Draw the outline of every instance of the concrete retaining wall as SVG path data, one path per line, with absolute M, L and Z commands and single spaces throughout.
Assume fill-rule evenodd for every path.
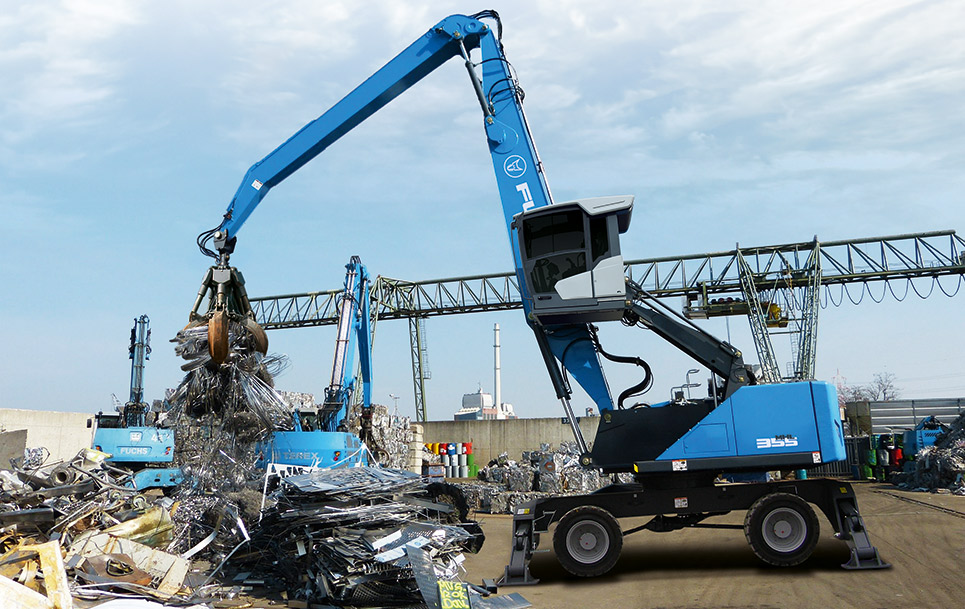
M 15 431 L 0 431 L 0 469 L 9 469 L 12 460 L 23 458 L 26 446 L 27 430 L 17 430 Z
M 541 443 L 549 443 L 552 449 L 557 449 L 562 441 L 573 442 L 574 438 L 570 425 L 559 418 L 459 421 L 434 421 L 419 423 L 425 427 L 423 441 L 427 443 L 442 442 L 472 442 L 476 465 L 482 467 L 502 452 L 507 452 L 510 459 L 519 460 L 523 450 L 538 450 Z M 580 428 L 588 444 L 594 439 L 600 417 L 584 417 L 579 419 Z
M 559 418 L 465 421 L 437 421 L 422 423 L 424 429 L 423 442 L 472 442 L 476 463 L 481 467 L 504 451 L 511 459 L 518 460 L 523 450 L 538 450 L 541 443 L 549 443 L 554 450 L 564 441 L 574 441 L 570 425 Z M 89 447 L 92 439 L 92 430 L 86 427 L 88 419 L 93 419 L 94 414 L 6 409 L 0 409 L 0 431 L 27 430 L 27 448 L 46 447 L 51 453 L 51 459 L 70 459 L 82 448 Z M 582 417 L 578 420 L 584 437 L 590 444 L 595 436 L 599 417 Z
M 87 427 L 87 421 L 94 418 L 94 414 L 10 409 L 0 409 L 0 430 L 8 431 L 27 430 L 26 448 L 46 447 L 49 451 L 51 460 L 66 459 L 73 458 L 82 448 L 89 448 L 92 438 L 92 429 Z M 7 464 L 0 464 L 1 469 Z

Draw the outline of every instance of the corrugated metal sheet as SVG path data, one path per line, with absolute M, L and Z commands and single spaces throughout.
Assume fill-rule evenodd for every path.
M 933 415 L 944 423 L 950 423 L 965 410 L 965 398 L 932 398 L 934 399 L 897 400 L 869 403 L 872 425 L 872 433 L 877 434 L 891 433 L 914 428 L 922 419 Z

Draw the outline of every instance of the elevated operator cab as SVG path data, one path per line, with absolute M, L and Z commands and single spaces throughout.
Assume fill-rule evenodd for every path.
M 519 244 L 524 283 L 531 302 L 531 312 L 541 324 L 585 323 L 621 319 L 626 306 L 625 269 L 618 236 L 628 230 L 634 197 L 628 195 L 583 199 L 535 208 L 514 216 L 512 227 Z

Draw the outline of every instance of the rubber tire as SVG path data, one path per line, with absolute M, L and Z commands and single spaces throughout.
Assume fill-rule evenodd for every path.
M 582 506 L 573 509 L 566 513 L 557 525 L 553 539 L 555 553 L 562 567 L 570 573 L 579 577 L 596 577 L 607 573 L 617 562 L 622 551 L 623 535 L 619 523 L 609 512 L 594 506 Z M 593 548 L 602 543 L 606 544 L 598 556 L 575 556 L 570 549 L 571 545 L 581 544 L 582 535 L 593 535 Z
M 464 493 L 459 487 L 448 483 L 441 482 L 431 483 L 425 488 L 430 499 L 435 502 L 447 504 L 453 508 L 452 512 L 447 514 L 439 513 L 443 524 L 457 524 L 468 521 L 469 505 Z
M 797 495 L 786 493 L 772 493 L 759 498 L 747 512 L 744 524 L 745 537 L 756 555 L 763 561 L 772 565 L 785 567 L 799 564 L 808 559 L 813 552 L 820 536 L 820 528 L 818 520 L 811 506 Z M 784 534 L 767 530 L 782 524 L 791 526 L 791 531 L 783 533 L 791 537 L 783 544 Z

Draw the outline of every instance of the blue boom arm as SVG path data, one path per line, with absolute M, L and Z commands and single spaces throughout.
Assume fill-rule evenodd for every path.
M 233 238 L 270 189 L 282 181 L 381 108 L 452 57 L 460 54 L 463 46 L 467 51 L 479 46 L 480 37 L 491 34 L 487 25 L 476 19 L 462 16 L 451 16 L 440 22 L 318 118 L 305 126 L 264 158 L 249 169 L 229 205 L 220 229 L 224 241 Z
M 320 424 L 321 431 L 336 431 L 340 422 L 348 416 L 355 391 L 355 374 L 354 355 L 358 347 L 360 374 L 363 386 L 363 409 L 368 410 L 371 405 L 371 338 L 368 275 L 365 267 L 357 256 L 353 256 L 346 266 L 347 270 L 344 289 L 339 306 L 338 324 L 331 382 L 325 393 L 324 416 Z
M 484 115 L 484 124 L 527 319 L 533 328 L 559 397 L 569 412 L 569 390 L 554 359 L 562 363 L 595 402 L 600 410 L 612 410 L 613 402 L 586 324 L 538 325 L 530 314 L 532 300 L 523 278 L 519 252 L 511 226 L 514 217 L 521 212 L 548 205 L 553 202 L 522 107 L 521 90 L 506 58 L 498 34 L 479 18 L 499 18 L 493 11 L 470 16 L 454 15 L 441 21 L 317 119 L 308 124 L 248 170 L 216 232 L 210 232 L 223 258 L 232 251 L 237 233 L 268 191 L 367 118 L 449 59 L 458 56 L 463 58 Z M 483 60 L 477 65 L 472 63 L 469 52 L 480 48 Z

